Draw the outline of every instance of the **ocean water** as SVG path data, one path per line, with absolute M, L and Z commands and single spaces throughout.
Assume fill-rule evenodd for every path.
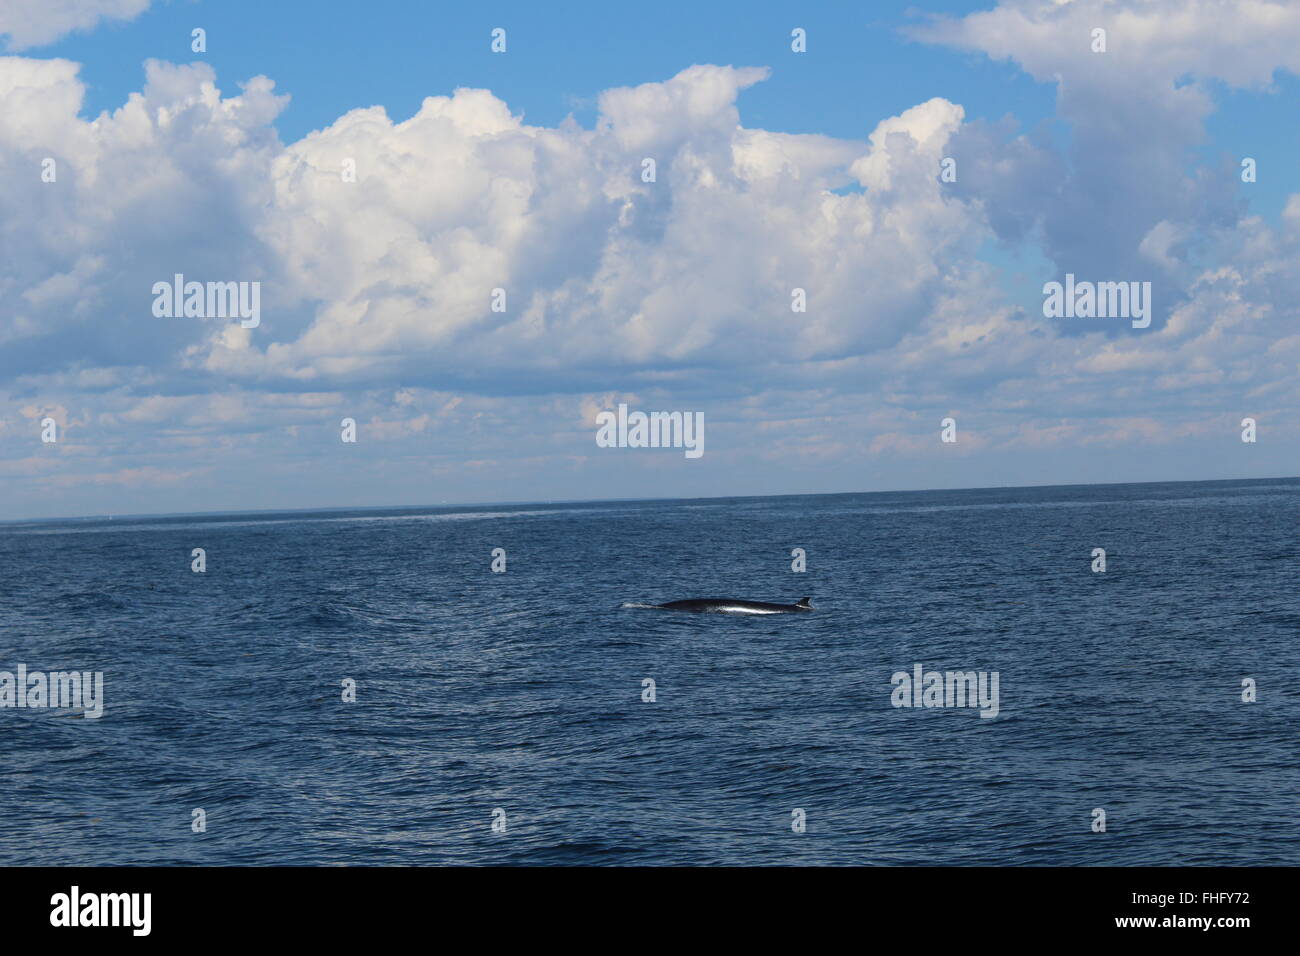
M 0 525 L 0 669 L 103 671 L 105 707 L 99 720 L 55 710 L 0 709 L 4 783 L 0 805 L 0 864 L 848 864 L 1167 865 L 1300 864 L 1297 675 L 1300 479 L 705 500 L 34 522 Z M 892 674 L 924 669 L 998 672 L 1000 714 L 987 720 L 972 708 L 894 708 Z M 621 606 L 716 594 L 787 603 L 811 595 L 816 613 L 765 617 L 685 614 Z M 191 572 L 191 549 L 206 549 L 206 573 Z M 1242 702 L 1242 678 L 1258 682 L 1258 702 Z M 1106 573 L 1091 571 L 1093 547 L 1107 549 Z M 807 572 L 791 571 L 791 549 L 806 549 Z M 490 571 L 493 548 L 506 549 L 506 573 Z M 1092 832 L 1094 807 L 1106 810 L 1106 832 Z M 194 809 L 206 812 L 206 833 L 191 831 Z M 344 679 L 356 681 L 356 702 L 342 701 Z M 792 831 L 793 810 L 805 811 L 806 832 Z M 642 700 L 644 678 L 655 680 L 655 701 Z

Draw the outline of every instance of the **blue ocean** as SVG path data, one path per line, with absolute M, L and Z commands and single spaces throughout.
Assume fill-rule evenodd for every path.
M 0 864 L 639 865 L 1300 865 L 1297 668 L 1300 479 L 685 500 L 93 519 L 0 524 L 0 670 L 103 672 L 102 717 L 49 707 L 0 708 L 4 761 Z M 921 670 L 997 673 L 999 712 L 988 719 L 972 706 L 895 707 L 893 674 Z M 811 596 L 814 613 L 762 616 L 681 613 L 635 606 L 710 595 L 789 603 Z

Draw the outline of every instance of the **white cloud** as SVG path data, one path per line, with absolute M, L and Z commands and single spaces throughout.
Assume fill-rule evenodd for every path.
M 150 6 L 150 0 L 5 0 L 0 6 L 0 38 L 7 38 L 8 49 L 16 51 L 50 43 L 73 31 L 93 28 L 102 20 L 131 20 Z
M 939 17 L 913 33 L 920 38 L 982 52 L 994 58 L 1015 60 L 1039 81 L 1067 80 L 1071 85 L 1108 87 L 1117 93 L 1138 91 L 1127 82 L 1136 77 L 1162 82 L 1180 76 L 1218 77 L 1236 86 L 1267 84 L 1278 67 L 1300 71 L 1300 49 L 1295 42 L 1300 30 L 1300 8 L 1286 0 L 1079 0 L 1063 4 L 1054 0 L 1003 0 L 993 9 L 954 19 Z M 1098 27 L 1106 30 L 1106 53 L 1092 52 L 1093 30 Z
M 938 18 L 911 32 L 917 38 L 1015 62 L 1037 80 L 1056 85 L 1058 117 L 1069 125 L 1068 162 L 1055 162 L 1022 140 L 1004 153 L 1005 164 L 995 170 L 986 169 L 991 143 L 978 129 L 960 137 L 957 146 L 976 152 L 976 193 L 998 200 L 990 215 L 1001 236 L 1018 239 L 1035 222 L 1041 226 L 1045 251 L 1063 271 L 1119 277 L 1120 270 L 1138 267 L 1142 243 L 1159 252 L 1157 228 L 1172 234 L 1219 228 L 1239 218 L 1236 168 L 1187 167 L 1190 152 L 1205 143 L 1205 121 L 1215 108 L 1209 80 L 1263 90 L 1278 69 L 1300 72 L 1300 6 L 1256 0 L 1144 0 L 1120 3 L 1103 0 L 1004 0 L 995 8 L 958 19 Z M 1170 309 L 1192 276 L 1168 255 L 1150 258 L 1160 300 Z M 1106 30 L 1106 52 L 1093 52 L 1093 30 Z
M 209 67 L 149 63 L 145 88 L 120 109 L 88 123 L 76 116 L 82 93 L 73 63 L 0 59 L 0 151 L 34 179 L 43 155 L 60 162 L 60 181 L 0 199 L 13 243 L 39 220 L 46 240 L 4 265 L 0 295 L 18 320 L 13 331 L 50 370 L 77 362 L 105 366 L 122 357 L 249 381 L 284 382 L 480 379 L 488 372 L 513 371 L 556 387 L 599 386 L 612 366 L 629 375 L 702 366 L 730 368 L 848 356 L 891 346 L 923 322 L 944 283 L 961 277 L 981 227 L 979 212 L 945 196 L 933 172 L 943 146 L 960 124 L 961 108 L 938 98 L 881 124 L 868 145 L 742 128 L 735 96 L 765 74 L 759 70 L 696 66 L 663 83 L 606 92 L 596 129 L 528 127 L 487 90 L 428 98 L 412 118 L 394 123 L 379 107 L 348 113 L 329 127 L 283 148 L 269 125 L 282 105 L 269 80 L 256 77 L 238 97 L 221 97 Z M 178 272 L 200 280 L 262 280 L 264 325 L 253 335 L 230 324 L 152 318 L 150 287 Z M 790 311 L 794 288 L 807 290 L 808 313 Z M 489 310 L 494 288 L 506 289 L 507 312 Z M 349 158 L 356 163 L 358 182 L 344 182 L 338 173 Z M 657 182 L 640 180 L 645 157 L 657 162 Z M 835 195 L 855 175 L 868 192 Z

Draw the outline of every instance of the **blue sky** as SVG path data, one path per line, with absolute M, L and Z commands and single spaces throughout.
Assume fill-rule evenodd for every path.
M 336 13 L 297 3 L 12 0 L 0 14 L 8 54 L 0 59 L 0 517 L 615 497 L 716 495 L 1296 475 L 1300 200 L 1295 198 L 1300 12 L 1263 3 L 1011 0 L 964 3 L 570 5 L 371 3 Z M 705 413 L 708 451 L 696 461 L 670 449 L 596 448 L 594 415 L 616 405 Z M 1067 320 L 1043 316 L 1043 283 L 1069 272 L 1091 280 L 1151 282 L 1154 321 L 1142 330 L 1121 319 Z M 192 280 L 260 282 L 263 321 L 251 330 L 217 317 L 156 317 L 150 287 L 180 271 Z M 492 28 L 507 29 L 507 53 L 489 51 Z M 1258 441 L 1241 442 L 1242 418 L 1258 419 Z M 792 288 L 806 289 L 808 312 L 790 312 Z M 957 181 L 939 182 L 940 162 L 956 157 Z M 792 28 L 807 30 L 807 53 L 790 51 Z M 957 419 L 957 442 L 939 441 L 944 417 Z M 340 441 L 342 418 L 357 421 L 358 442 Z M 207 52 L 190 51 L 192 28 L 207 30 Z M 1242 183 L 1239 162 L 1256 159 L 1258 181 Z M 1089 49 L 1096 26 L 1108 29 L 1106 53 Z M 639 178 L 644 157 L 659 163 L 656 183 Z M 488 307 L 493 288 L 508 293 L 506 313 Z M 357 183 L 339 181 L 344 160 L 357 162 Z M 58 441 L 41 441 L 44 421 L 57 422 Z M 58 163 L 55 182 L 40 179 L 47 157 Z
M 198 25 L 208 30 L 209 52 L 203 57 L 222 78 L 243 79 L 265 72 L 294 99 L 275 124 L 287 142 L 328 125 L 346 110 L 383 103 L 395 119 L 414 115 L 425 95 L 449 93 L 459 86 L 488 88 L 533 124 L 554 126 L 570 114 L 588 128 L 595 119 L 595 98 L 605 89 L 661 80 L 697 63 L 772 66 L 772 79 L 742 97 L 742 116 L 749 126 L 862 139 L 879 118 L 961 87 L 968 115 L 997 118 L 1010 111 L 1031 125 L 1051 116 L 1054 93 L 1009 66 L 904 40 L 898 29 L 924 19 L 920 12 L 962 14 L 982 8 L 978 2 L 938 3 L 921 8 L 912 2 L 795 4 L 752 3 L 661 3 L 648 10 L 596 2 L 564 4 L 563 11 L 530 4 L 454 4 L 381 0 L 337 14 L 308 13 L 305 4 L 224 0 L 220 3 L 174 2 L 152 6 L 133 21 L 73 35 L 40 50 L 41 55 L 62 56 L 83 64 L 87 115 L 116 107 L 141 84 L 141 64 L 150 57 L 190 63 L 189 30 Z M 796 24 L 810 32 L 812 56 L 789 56 L 789 31 Z M 497 25 L 508 29 L 508 56 L 491 54 L 488 33 Z M 851 95 L 824 97 L 831 90 L 853 91 Z

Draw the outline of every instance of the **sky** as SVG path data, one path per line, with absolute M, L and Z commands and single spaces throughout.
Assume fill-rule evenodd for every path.
M 0 519 L 114 514 L 829 492 L 1300 475 L 1300 184 L 1300 5 L 1249 0 L 1039 0 L 785 4 L 441 4 L 384 0 L 343 7 L 234 0 L 4 0 L 0 5 Z M 617 407 L 704 415 L 706 450 L 598 446 L 598 415 Z M 1076 280 L 1150 284 L 1150 320 L 1045 315 L 1045 284 Z M 258 283 L 258 325 L 219 315 L 159 315 L 155 284 L 184 281 Z

